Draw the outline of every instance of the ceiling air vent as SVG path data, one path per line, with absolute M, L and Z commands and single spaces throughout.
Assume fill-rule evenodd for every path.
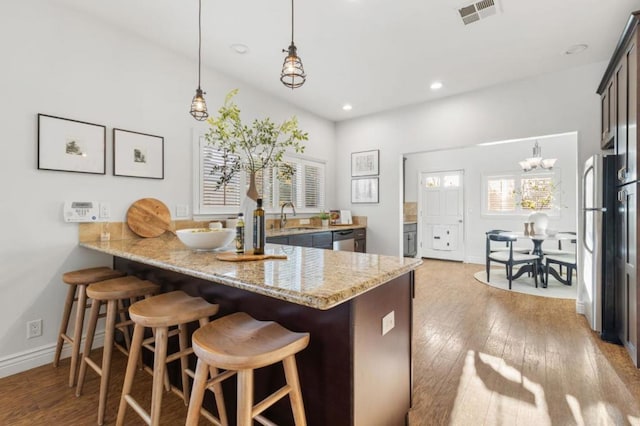
M 467 25 L 480 20 L 496 14 L 497 13 L 496 0 L 481 0 L 481 1 L 469 4 L 458 9 L 461 18 L 464 24 Z

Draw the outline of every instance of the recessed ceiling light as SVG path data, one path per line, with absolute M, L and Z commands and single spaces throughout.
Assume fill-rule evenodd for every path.
M 344 104 L 342 108 L 344 111 L 348 111 L 352 110 L 352 105 L 348 104 Z
M 577 45 L 570 46 L 564 53 L 567 55 L 571 55 L 579 53 L 587 49 L 589 45 L 585 44 L 575 44 Z
M 248 52 L 249 50 L 248 46 L 241 44 L 237 43 L 239 44 L 233 44 L 230 46 L 236 53 L 240 54 L 244 54 Z
M 430 85 L 430 89 L 433 90 L 437 90 L 442 88 L 443 87 L 443 83 L 439 81 L 435 81 Z

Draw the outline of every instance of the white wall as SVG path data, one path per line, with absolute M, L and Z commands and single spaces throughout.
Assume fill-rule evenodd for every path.
M 199 124 L 187 113 L 197 82 L 197 64 L 176 53 L 159 48 L 142 39 L 50 2 L 31 2 L 9 0 L 0 2 L 0 115 L 3 119 L 0 129 L 0 179 L 2 183 L 2 207 L 0 217 L 5 228 L 0 243 L 0 376 L 51 360 L 66 290 L 60 279 L 62 272 L 85 267 L 111 264 L 111 258 L 77 247 L 77 225 L 62 223 L 62 203 L 66 200 L 102 200 L 111 203 L 112 221 L 124 221 L 127 207 L 138 198 L 154 197 L 163 201 L 174 211 L 176 204 L 192 204 L 192 174 L 191 161 L 192 131 Z M 107 175 L 97 175 L 37 170 L 37 112 L 107 125 Z M 335 169 L 335 130 L 334 123 L 270 98 L 259 91 L 210 70 L 203 69 L 202 82 L 210 112 L 215 112 L 230 89 L 241 88 L 237 100 L 245 118 L 271 116 L 276 122 L 296 114 L 301 128 L 310 133 L 306 154 L 327 161 L 327 205 L 334 205 Z M 112 176 L 112 131 L 114 127 L 164 136 L 165 140 L 165 177 L 162 181 Z M 44 320 L 43 337 L 26 340 L 26 321 L 40 318 Z
M 564 71 L 508 83 L 461 95 L 338 123 L 336 127 L 338 144 L 343 152 L 353 152 L 380 148 L 380 203 L 371 205 L 350 205 L 350 193 L 347 186 L 338 187 L 338 203 L 344 208 L 350 207 L 354 215 L 368 215 L 367 250 L 377 253 L 399 255 L 402 249 L 402 154 L 475 145 L 479 143 L 524 138 L 531 136 L 556 134 L 578 131 L 578 157 L 579 171 L 586 159 L 599 151 L 599 97 L 594 93 L 605 69 L 606 63 L 598 63 Z M 349 156 L 337 157 L 337 182 L 350 180 Z M 578 290 L 580 304 L 584 289 Z
M 523 232 L 523 223 L 528 215 L 512 216 L 487 215 L 482 212 L 483 176 L 505 173 L 519 173 L 518 161 L 531 156 L 534 141 L 526 140 L 516 142 L 487 146 L 477 146 L 406 155 L 405 170 L 405 202 L 416 202 L 419 198 L 419 173 L 424 172 L 433 172 L 459 170 L 464 170 L 464 241 L 465 247 L 464 262 L 485 264 L 485 231 L 492 229 L 504 229 Z M 576 170 L 577 141 L 575 134 L 567 134 L 538 139 L 544 158 L 557 158 L 555 170 L 561 186 L 555 199 L 562 208 L 549 212 L 550 218 L 549 228 L 565 231 L 577 231 L 576 214 L 577 193 Z

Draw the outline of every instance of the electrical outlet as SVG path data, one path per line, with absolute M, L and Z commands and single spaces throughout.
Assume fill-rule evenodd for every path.
M 395 315 L 393 310 L 386 315 L 382 318 L 382 335 L 385 335 L 394 328 L 395 324 Z
M 100 203 L 99 206 L 99 214 L 101 219 L 109 219 L 110 217 L 110 204 L 108 203 Z
M 310 224 L 310 220 L 308 219 L 300 219 L 299 221 L 300 225 L 306 225 Z
M 42 336 L 42 319 L 36 319 L 38 320 L 34 320 L 27 322 L 27 339 L 29 339 Z

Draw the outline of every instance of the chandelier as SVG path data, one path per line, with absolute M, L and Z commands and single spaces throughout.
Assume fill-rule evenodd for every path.
M 542 159 L 541 148 L 536 140 L 533 150 L 533 156 L 519 162 L 519 164 L 524 172 L 527 172 L 538 168 L 545 169 L 552 169 L 556 161 L 556 158 L 546 159 Z

